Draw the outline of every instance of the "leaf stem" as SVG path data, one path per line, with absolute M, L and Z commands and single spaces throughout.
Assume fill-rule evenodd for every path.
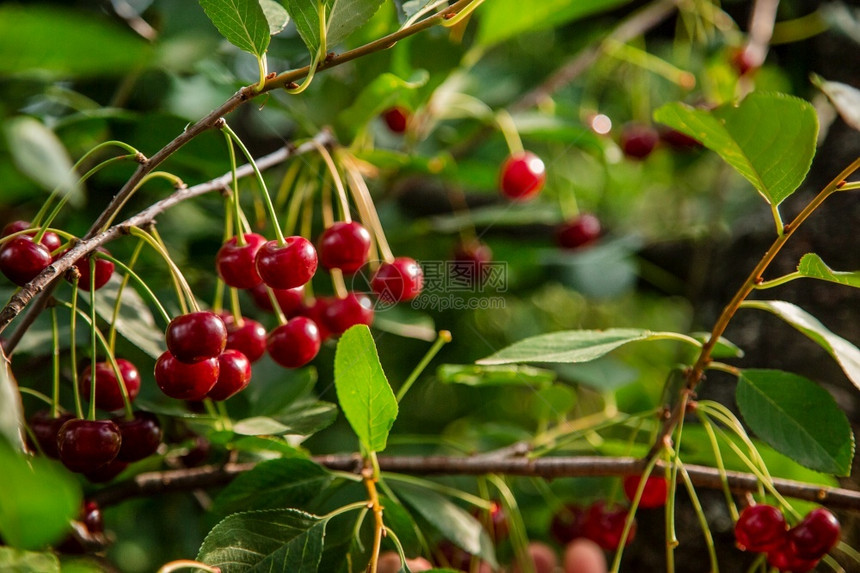
M 424 356 L 415 367 L 399 389 L 395 399 L 399 403 L 429 363 L 436 355 L 443 346 L 451 341 L 452 337 L 450 332 L 446 330 L 442 330 L 438 332 L 437 339 Z

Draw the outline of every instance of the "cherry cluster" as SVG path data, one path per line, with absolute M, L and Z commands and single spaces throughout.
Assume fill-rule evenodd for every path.
M 747 506 L 740 515 L 735 526 L 735 537 L 738 547 L 743 550 L 762 553 L 766 553 L 768 564 L 782 572 L 803 573 L 814 569 L 820 559 L 830 551 L 840 539 L 841 529 L 838 519 L 826 508 L 818 508 L 811 511 L 794 527 L 789 528 L 781 509 L 765 504 Z

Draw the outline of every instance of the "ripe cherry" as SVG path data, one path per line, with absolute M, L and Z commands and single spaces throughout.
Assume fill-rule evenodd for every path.
M 809 512 L 799 524 L 789 530 L 788 538 L 796 555 L 803 559 L 816 560 L 821 558 L 833 548 L 840 539 L 841 531 L 839 522 L 835 515 L 825 508 L 818 508 Z
M 96 362 L 95 380 L 96 384 L 96 406 L 103 410 L 111 411 L 120 409 L 124 407 L 124 403 L 116 374 L 109 361 Z M 134 401 L 139 392 L 141 381 L 138 370 L 130 361 L 120 358 L 116 362 L 130 401 Z M 87 364 L 79 378 L 79 387 L 85 399 L 90 400 L 92 373 L 91 364 Z
M 199 435 L 195 435 L 191 445 L 186 452 L 179 457 L 182 464 L 186 467 L 196 467 L 201 465 L 207 461 L 211 452 L 211 444 L 207 439 Z
M 320 348 L 321 340 L 317 324 L 312 320 L 303 316 L 298 316 L 290 320 L 285 324 L 279 326 L 270 333 L 267 340 L 267 350 L 274 361 L 287 368 L 297 368 L 303 366 L 312 360 L 317 354 Z
M 382 117 L 390 131 L 394 133 L 401 134 L 405 132 L 410 118 L 410 114 L 408 110 L 400 106 L 396 106 L 387 109 L 382 113 Z
M 102 513 L 99 504 L 94 501 L 85 501 L 82 512 L 81 519 L 87 529 L 91 533 L 100 533 L 104 532 L 104 526 Z
M 191 363 L 210 358 L 217 357 L 225 349 L 227 338 L 227 329 L 221 317 L 211 311 L 200 311 L 181 315 L 173 319 L 167 327 L 166 336 L 167 348 L 176 359 L 187 363 Z
M 735 536 L 737 545 L 742 549 L 757 552 L 767 552 L 782 545 L 786 535 L 787 525 L 783 514 L 778 508 L 765 504 L 759 504 L 746 507 L 740 515 L 735 525 Z
M 319 262 L 326 269 L 338 268 L 345 274 L 351 274 L 366 264 L 371 244 L 371 237 L 369 231 L 359 223 L 353 221 L 349 222 L 337 222 L 325 229 L 318 241 Z
M 134 462 L 145 458 L 155 453 L 160 445 L 162 437 L 162 430 L 157 417 L 152 413 L 140 411 L 135 411 L 132 419 L 128 420 L 123 417 L 113 419 L 119 428 L 122 438 L 122 444 L 116 459 L 123 462 Z
M 216 255 L 216 267 L 219 277 L 229 286 L 241 289 L 249 289 L 261 284 L 262 280 L 256 268 L 256 256 L 258 251 L 266 242 L 265 237 L 255 233 L 248 233 L 243 235 L 245 245 L 238 245 L 238 237 L 232 237 L 220 248 Z
M 749 46 L 743 46 L 734 49 L 730 55 L 730 63 L 735 70 L 738 76 L 743 76 L 750 75 L 758 70 L 759 64 L 755 60 Z
M 223 401 L 244 389 L 250 382 L 252 371 L 250 361 L 241 351 L 227 348 L 219 357 L 219 376 L 215 385 L 208 393 L 208 397 L 217 401 Z
M 584 213 L 564 223 L 558 227 L 555 236 L 556 243 L 561 247 L 567 249 L 577 249 L 589 245 L 594 242 L 600 237 L 601 231 L 601 224 L 598 218 L 592 214 Z
M 57 446 L 60 459 L 64 465 L 72 471 L 82 473 L 92 471 L 112 461 L 118 454 L 121 444 L 121 435 L 119 429 L 112 420 L 86 420 L 77 418 L 66 421 L 59 430 L 57 438 Z
M 644 509 L 661 507 L 665 505 L 667 499 L 668 489 L 668 485 L 666 479 L 661 476 L 649 476 L 646 480 L 643 492 L 638 507 Z M 640 484 L 640 476 L 635 475 L 627 476 L 623 479 L 623 489 L 628 500 L 632 501 Z
M 356 324 L 372 325 L 374 318 L 373 304 L 368 296 L 351 292 L 344 298 L 334 298 L 322 309 L 322 321 L 330 332 L 337 335 L 341 334 Z
M 267 333 L 265 327 L 260 323 L 254 320 L 243 317 L 240 325 L 231 314 L 221 314 L 227 329 L 227 338 L 226 349 L 233 349 L 242 352 L 250 362 L 255 362 L 261 358 L 265 352 L 266 348 L 266 339 Z
M 115 266 L 113 262 L 103 258 L 95 257 L 94 270 L 94 284 L 95 290 L 102 288 L 110 279 L 114 271 Z M 80 274 L 78 285 L 79 288 L 85 291 L 89 291 L 91 286 L 90 269 L 90 255 L 77 260 L 74 264 Z M 110 254 L 106 249 L 100 247 L 96 250 L 106 254 Z
M 34 243 L 32 238 L 26 235 L 21 235 L 10 240 L 0 247 L 0 271 L 11 281 L 19 286 L 24 286 L 45 269 L 52 261 L 51 253 L 42 243 Z
M 546 177 L 545 165 L 537 155 L 529 151 L 525 151 L 508 156 L 502 166 L 500 176 L 500 189 L 503 195 L 512 200 L 523 201 L 531 199 L 539 193 L 544 185 Z
M 303 306 L 304 294 L 304 285 L 290 289 L 272 289 L 281 310 L 288 319 L 299 314 Z M 273 312 L 272 302 L 268 295 L 267 286 L 262 283 L 248 291 L 251 295 L 257 307 L 264 311 Z
M 583 525 L 585 516 L 585 512 L 581 506 L 574 504 L 568 504 L 554 514 L 550 523 L 550 532 L 552 536 L 559 544 L 563 545 L 568 543 L 575 539 L 583 536 Z
M 656 146 L 659 140 L 659 136 L 656 130 L 650 126 L 636 123 L 629 123 L 623 127 L 620 143 L 622 151 L 626 157 L 637 160 L 642 160 L 649 156 Z
M 58 417 L 54 418 L 49 410 L 41 410 L 36 412 L 29 418 L 28 423 L 30 429 L 44 455 L 51 458 L 58 458 L 57 439 L 60 427 L 67 421 L 75 417 L 70 413 L 60 414 Z
M 47 248 L 50 252 L 54 252 L 61 247 L 63 243 L 61 238 L 55 233 L 47 230 L 42 236 L 40 243 Z M 31 223 L 27 221 L 18 220 L 7 224 L 0 233 L 0 238 L 22 231 L 30 229 Z M 38 232 L 34 230 L 26 234 L 27 236 L 34 237 Z
M 767 552 L 767 563 L 781 572 L 800 573 L 805 573 L 814 569 L 818 562 L 818 559 L 805 559 L 797 555 L 793 546 L 787 539 L 784 539 L 781 545 Z
M 393 303 L 407 301 L 416 297 L 422 291 L 424 279 L 422 267 L 413 259 L 408 257 L 399 257 L 390 262 L 384 262 L 379 267 L 371 280 L 371 287 L 374 293 L 383 301 Z
M 625 522 L 629 512 L 620 506 L 608 507 L 604 501 L 597 501 L 588 507 L 583 523 L 583 534 L 607 551 L 614 551 L 618 549 L 620 544 Z M 626 541 L 627 546 L 634 540 L 636 530 L 636 524 L 634 520 Z
M 155 366 L 155 377 L 157 385 L 167 396 L 182 400 L 202 400 L 217 382 L 219 374 L 219 363 L 218 358 L 210 358 L 192 363 L 181 362 L 173 356 L 170 351 L 166 351 L 158 359 Z
M 660 131 L 660 139 L 675 150 L 680 151 L 688 151 L 702 148 L 702 144 L 697 140 L 675 129 L 668 128 Z
M 451 269 L 452 277 L 456 280 L 461 281 L 470 286 L 482 286 L 486 280 L 488 266 L 492 259 L 492 252 L 489 246 L 477 239 L 469 241 L 457 243 L 452 256 L 454 262 Z
M 304 316 L 312 320 L 317 326 L 321 342 L 326 340 L 331 337 L 332 333 L 323 319 L 325 313 L 327 308 L 335 299 L 332 297 L 316 297 L 309 305 L 303 305 L 300 311 L 300 316 Z
M 304 285 L 313 277 L 318 263 L 316 250 L 310 241 L 300 236 L 286 237 L 283 247 L 275 239 L 266 243 L 258 250 L 256 258 L 256 268 L 264 283 L 272 288 L 283 289 L 290 289 Z

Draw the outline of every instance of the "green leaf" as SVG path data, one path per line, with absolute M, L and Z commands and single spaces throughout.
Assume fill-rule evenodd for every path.
M 852 86 L 839 82 L 827 81 L 817 76 L 812 76 L 813 83 L 826 95 L 845 122 L 847 124 L 856 130 L 860 130 L 860 90 Z
M 11 547 L 0 547 L 0 570 L 9 572 L 20 573 L 60 573 L 60 563 L 56 556 L 52 553 L 44 552 L 46 553 L 31 552 L 18 550 Z
M 830 394 L 812 381 L 794 374 L 775 370 L 744 370 L 741 374 L 736 392 L 736 400 L 745 421 L 756 435 L 782 454 L 811 469 L 843 476 L 849 475 L 854 451 L 854 438 L 849 422 Z
M 384 520 L 387 526 L 391 528 L 397 536 L 407 557 L 415 557 L 421 554 L 421 544 L 418 534 L 420 530 L 410 514 L 402 505 L 389 498 L 380 496 L 380 502 L 384 509 Z
M 405 80 L 394 74 L 386 72 L 377 76 L 361 90 L 351 106 L 341 112 L 338 119 L 354 134 L 384 110 L 404 99 L 406 94 L 426 84 L 429 74 L 424 70 L 415 73 L 410 80 Z
M 269 26 L 269 31 L 270 35 L 275 35 L 279 33 L 285 28 L 289 21 L 289 15 L 285 8 L 275 0 L 258 0 L 263 11 Z
M 802 276 L 832 282 L 851 287 L 860 288 L 860 271 L 847 272 L 835 271 L 829 268 L 817 254 L 813 253 L 808 253 L 801 258 L 797 270 Z
M 496 561 L 492 543 L 484 527 L 477 519 L 445 497 L 433 491 L 408 484 L 398 483 L 396 489 L 397 495 L 434 527 L 446 538 L 462 549 L 487 561 L 491 566 L 496 567 Z
M 258 0 L 199 0 L 201 6 L 206 14 L 224 38 L 240 49 L 261 58 L 265 53 L 270 41 L 270 26 L 263 9 Z
M 11 369 L 10 363 L 2 348 L 0 348 L 0 383 L 0 439 L 0 447 L 4 447 L 3 440 L 15 450 L 23 451 L 24 445 L 23 436 L 24 416 L 17 383 Z
M 813 106 L 804 100 L 782 94 L 753 92 L 738 104 L 727 104 L 713 110 L 697 109 L 677 102 L 664 105 L 654 112 L 654 119 L 692 137 L 718 154 L 751 183 L 771 205 L 776 206 L 793 193 L 804 179 L 814 156 L 818 130 L 818 120 Z
M 639 371 L 626 363 L 609 356 L 585 363 L 571 364 L 562 364 L 554 365 L 553 368 L 562 380 L 584 385 L 601 392 L 611 392 L 634 382 L 638 380 L 640 376 Z
M 60 540 L 70 529 L 70 521 L 78 515 L 82 498 L 79 484 L 73 476 L 56 463 L 43 458 L 28 459 L 12 450 L 5 442 L 0 441 L 0 509 L 0 533 L 6 545 L 22 549 L 39 549 Z
M 346 417 L 363 446 L 370 451 L 378 452 L 385 450 L 388 434 L 398 414 L 397 401 L 379 362 L 375 344 L 369 328 L 362 324 L 351 328 L 342 335 L 336 349 L 334 372 L 335 386 L 339 402 Z
M 273 417 L 257 416 L 240 420 L 234 424 L 233 429 L 236 434 L 245 435 L 279 435 L 286 434 L 307 436 L 317 432 L 333 423 L 337 414 L 337 409 L 335 405 L 328 402 L 311 400 L 296 403 L 288 409 Z
M 440 381 L 447 384 L 461 384 L 469 386 L 519 385 L 531 387 L 538 386 L 545 386 L 552 383 L 557 376 L 554 371 L 519 365 L 484 366 L 478 365 L 465 365 L 443 364 L 437 370 L 437 376 Z
M 270 416 L 277 417 L 293 412 L 293 404 L 298 400 L 310 394 L 317 379 L 317 372 L 315 368 L 311 367 L 292 370 L 286 370 L 265 355 L 261 360 L 255 363 L 253 369 L 253 383 L 243 392 L 247 397 L 250 404 L 248 416 Z
M 384 2 L 384 0 L 333 0 L 327 22 L 327 46 L 332 47 L 344 40 L 353 32 L 368 22 Z
M 616 328 L 603 330 L 584 330 L 564 331 L 534 336 L 517 342 L 476 363 L 485 365 L 504 364 L 522 362 L 551 362 L 574 363 L 591 361 L 629 342 L 647 340 L 652 334 L 649 330 Z
M 485 45 L 492 45 L 527 32 L 534 32 L 551 28 L 583 18 L 598 12 L 608 10 L 627 3 L 630 0 L 578 0 L 574 2 L 567 0 L 543 0 L 525 5 L 519 0 L 493 0 L 482 5 L 478 13 L 481 17 L 478 35 L 478 42 Z
M 119 274 L 114 274 L 106 285 L 99 290 L 99 295 L 96 299 L 96 312 L 103 319 L 114 324 L 119 334 L 131 342 L 141 350 L 151 357 L 157 359 L 164 351 L 164 332 L 156 324 L 150 308 L 134 288 L 134 283 L 130 281 L 123 290 L 119 315 L 113 322 L 114 307 L 121 280 Z
M 283 0 L 290 17 L 295 25 L 300 36 L 312 54 L 316 53 L 321 43 L 319 14 L 316 0 Z
M 860 388 L 860 349 L 845 339 L 835 334 L 828 329 L 813 316 L 794 304 L 784 301 L 756 301 L 743 302 L 743 308 L 755 308 L 768 311 L 780 317 L 819 345 L 834 358 L 854 385 Z
M 300 458 L 275 459 L 259 463 L 252 470 L 239 475 L 216 496 L 211 509 L 212 513 L 218 515 L 226 515 L 242 511 L 270 509 L 289 507 L 301 507 L 313 498 L 331 482 L 331 474 L 321 466 L 309 460 Z
M 151 52 L 151 46 L 131 32 L 91 11 L 76 11 L 56 5 L 47 6 L 36 3 L 19 4 L 5 3 L 0 9 L 0 76 L 13 74 L 36 75 L 92 76 L 125 74 L 138 67 Z
M 78 184 L 78 176 L 73 170 L 73 164 L 65 148 L 55 133 L 38 120 L 23 116 L 7 120 L 4 129 L 9 149 L 17 168 L 24 174 L 48 192 L 58 188 L 61 193 L 71 193 L 69 200 L 72 206 L 82 206 L 83 198 L 81 188 Z
M 326 525 L 328 520 L 294 509 L 243 512 L 229 516 L 213 528 L 206 537 L 196 559 L 210 565 L 219 567 L 223 573 L 265 572 L 280 571 L 294 573 L 316 573 L 322 553 Z

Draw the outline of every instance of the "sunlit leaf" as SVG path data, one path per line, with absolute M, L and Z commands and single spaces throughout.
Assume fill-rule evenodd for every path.
M 649 330 L 613 328 L 604 330 L 582 330 L 564 331 L 540 335 L 524 339 L 498 351 L 492 355 L 476 362 L 485 365 L 515 363 L 522 362 L 556 362 L 569 363 L 586 362 L 596 359 L 629 342 L 647 340 L 652 334 Z
M 847 272 L 835 271 L 829 268 L 817 254 L 813 253 L 808 253 L 801 258 L 797 270 L 803 276 L 836 283 L 857 288 L 860 288 L 860 271 Z
M 289 15 L 284 7 L 280 3 L 275 0 L 258 0 L 263 11 L 269 26 L 269 31 L 271 35 L 276 35 L 285 28 L 289 21 Z
M 261 58 L 265 53 L 270 41 L 270 25 L 265 13 L 258 0 L 199 0 L 201 7 L 224 38 L 240 49 Z
M 492 366 L 443 364 L 437 370 L 437 378 L 444 383 L 462 384 L 470 386 L 518 385 L 531 387 L 538 386 L 545 386 L 552 383 L 557 378 L 554 371 L 520 365 L 506 365 Z
M 305 435 L 310 435 L 327 427 L 333 423 L 337 415 L 337 407 L 332 403 L 321 401 L 305 401 L 297 403 L 273 417 L 257 416 L 241 420 L 235 423 L 233 427 L 234 432 L 241 435 L 282 435 L 286 434 Z
M 815 76 L 813 79 L 816 84 L 828 98 L 846 123 L 856 130 L 860 130 L 860 90 L 852 86 L 839 82 L 827 81 Z
M 340 43 L 352 33 L 369 21 L 384 2 L 384 0 L 328 0 L 331 4 L 331 11 L 328 17 L 327 40 L 327 45 L 332 47 Z

